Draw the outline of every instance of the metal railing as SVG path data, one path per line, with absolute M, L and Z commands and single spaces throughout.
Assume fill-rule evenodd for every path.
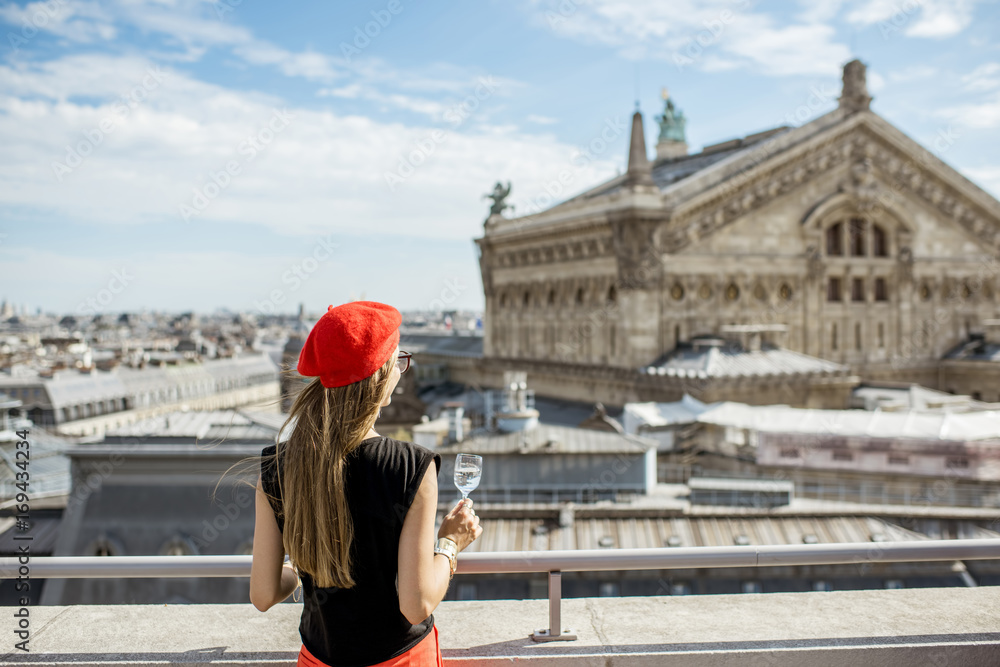
M 787 476 L 780 479 L 795 482 L 795 497 L 832 501 L 884 505 L 994 508 L 1000 500 L 1000 483 L 950 478 L 946 488 L 941 491 L 935 490 L 934 483 L 941 480 L 937 477 L 927 477 L 925 481 L 917 482 L 888 483 L 880 480 L 862 481 L 841 481 L 808 475 L 809 469 L 789 468 Z M 749 470 L 721 470 L 706 468 L 697 464 L 678 464 L 659 462 L 657 470 L 657 483 L 686 484 L 689 479 L 705 477 L 772 481 L 776 479 L 774 473 Z
M 457 574 L 548 573 L 549 628 L 534 631 L 535 641 L 572 640 L 578 638 L 573 630 L 562 628 L 561 609 L 561 572 L 719 568 L 852 564 L 898 562 L 1000 559 L 1000 539 L 958 539 L 953 540 L 917 540 L 908 542 L 846 543 L 803 545 L 755 545 L 751 546 L 630 549 L 608 549 L 465 553 L 459 555 Z M 197 555 L 193 556 L 33 557 L 23 563 L 16 557 L 0 557 L 0 579 L 33 578 L 210 577 L 250 577 L 252 555 Z
M 508 484 L 501 487 L 479 487 L 476 491 L 477 497 L 476 501 L 480 503 L 549 503 L 574 502 L 586 504 L 604 500 L 616 500 L 645 494 L 646 490 L 644 485 L 639 483 L 625 483 L 596 488 L 575 483 L 541 483 L 537 484 Z M 460 493 L 454 493 L 454 488 L 449 480 L 448 488 L 438 492 L 440 497 L 453 497 L 453 502 L 462 498 Z

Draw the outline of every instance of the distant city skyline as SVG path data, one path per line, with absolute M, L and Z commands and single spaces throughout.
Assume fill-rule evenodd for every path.
M 29 316 L 48 315 L 61 317 L 72 316 L 84 320 L 99 315 L 106 318 L 111 317 L 116 318 L 123 314 L 131 314 L 175 316 L 190 312 L 198 316 L 210 317 L 214 316 L 243 314 L 247 313 L 260 315 L 246 310 L 240 311 L 223 307 L 219 307 L 211 311 L 201 311 L 189 309 L 166 309 L 142 308 L 137 310 L 119 311 L 104 311 L 93 314 L 82 315 L 75 312 L 60 312 L 40 306 L 30 309 L 24 304 L 10 304 L 14 315 L 25 315 Z M 484 311 L 475 309 L 418 310 L 402 309 L 399 311 L 405 316 L 414 316 L 438 313 L 444 314 L 453 312 L 462 315 L 470 315 L 481 316 Z M 307 318 L 316 319 L 322 315 L 323 308 L 310 312 L 307 307 L 306 314 Z M 294 316 L 299 311 L 297 306 L 293 310 L 274 313 L 277 316 Z
M 425 7 L 398 0 L 351 3 L 142 2 L 60 0 L 54 3 L 8 2 L 0 6 L 4 45 L 0 50 L 0 169 L 0 274 L 9 302 L 61 313 L 217 310 L 294 313 L 302 302 L 312 311 L 362 296 L 408 310 L 447 308 L 482 310 L 484 301 L 475 244 L 490 206 L 484 196 L 499 181 L 511 181 L 514 216 L 544 208 L 612 177 L 626 165 L 627 131 L 615 132 L 638 106 L 644 114 L 648 154 L 653 153 L 664 86 L 685 117 L 689 150 L 781 125 L 801 125 L 836 107 L 842 65 L 855 56 L 866 62 L 874 110 L 996 198 L 1000 183 L 1000 45 L 995 41 L 1000 7 L 976 0 L 888 3 L 877 0 L 767 3 L 721 0 L 679 2 L 527 0 Z

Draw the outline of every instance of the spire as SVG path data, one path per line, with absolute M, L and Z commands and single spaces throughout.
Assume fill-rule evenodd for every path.
M 633 115 L 631 137 L 626 177 L 624 182 L 626 186 L 644 185 L 653 186 L 651 165 L 647 157 L 641 112 L 637 110 Z

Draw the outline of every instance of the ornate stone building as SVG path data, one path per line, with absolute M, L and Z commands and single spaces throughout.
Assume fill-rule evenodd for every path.
M 502 198 L 496 202 L 478 240 L 486 308 L 483 358 L 487 365 L 517 366 L 569 386 L 586 376 L 592 397 L 614 403 L 622 397 L 600 395 L 600 377 L 616 369 L 635 373 L 701 336 L 752 335 L 766 349 L 775 347 L 837 364 L 864 380 L 900 380 L 945 389 L 951 385 L 941 360 L 959 345 L 981 336 L 984 321 L 999 316 L 997 271 L 1000 252 L 1000 203 L 870 109 L 863 64 L 856 60 L 845 65 L 838 108 L 799 127 L 781 127 L 705 147 L 700 153 L 687 155 L 683 117 L 668 98 L 654 162 L 647 158 L 641 114 L 634 114 L 627 172 L 538 214 L 504 218 Z M 962 391 L 979 391 L 984 400 L 1000 400 L 992 363 L 977 388 L 976 372 L 963 368 Z M 784 401 L 821 407 L 844 407 L 838 398 Z

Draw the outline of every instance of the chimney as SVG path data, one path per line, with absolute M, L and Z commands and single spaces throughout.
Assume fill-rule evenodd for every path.
M 982 322 L 984 337 L 984 342 L 990 344 L 1000 344 L 1000 319 L 989 319 Z
M 444 408 L 446 412 L 448 423 L 448 442 L 461 442 L 464 438 L 463 420 L 464 414 L 464 406 L 461 404 L 446 404 Z
M 494 413 L 499 430 L 506 432 L 528 431 L 538 425 L 539 411 L 528 406 L 529 393 L 526 382 L 526 371 L 504 371 L 504 387 L 501 408 Z M 526 438 L 522 438 L 523 442 L 526 442 Z
M 869 109 L 872 98 L 868 93 L 866 85 L 866 66 L 857 58 L 844 65 L 842 80 L 843 84 L 841 97 L 839 99 L 839 107 L 850 113 Z
M 628 166 L 624 183 L 627 187 L 642 186 L 654 186 L 652 175 L 651 165 L 647 156 L 644 136 L 642 114 L 637 110 L 633 115 L 630 146 L 628 160 Z

